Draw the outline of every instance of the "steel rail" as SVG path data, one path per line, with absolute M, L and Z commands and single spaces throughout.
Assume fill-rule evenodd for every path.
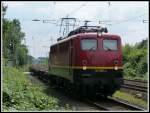
M 132 80 L 124 79 L 124 84 L 120 86 L 123 88 L 127 89 L 134 90 L 142 92 L 147 92 L 148 86 L 147 82 L 146 81 Z
M 109 98 L 102 100 L 97 101 L 89 100 L 85 100 L 86 103 L 91 104 L 91 105 L 96 107 L 100 109 L 100 110 L 113 111 L 144 111 L 144 109 L 134 105 L 124 102 L 120 100 L 114 99 L 110 97 Z
M 126 81 L 137 82 L 143 83 L 147 83 L 147 81 L 136 80 L 124 79 L 122 80 Z

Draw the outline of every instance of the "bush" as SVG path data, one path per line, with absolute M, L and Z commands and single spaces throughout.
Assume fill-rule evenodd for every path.
M 129 76 L 134 77 L 136 76 L 136 72 L 132 67 L 131 69 L 132 65 L 130 63 L 126 63 L 123 67 L 124 68 L 123 72 L 125 76 Z

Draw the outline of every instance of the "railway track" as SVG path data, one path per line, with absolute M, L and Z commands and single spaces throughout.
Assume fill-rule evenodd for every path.
M 129 90 L 133 90 L 141 92 L 147 93 L 147 85 L 148 85 L 146 81 L 143 81 L 131 80 L 124 79 L 124 85 L 123 83 L 122 88 L 129 89 Z
M 128 110 L 135 111 L 143 111 L 145 110 L 137 106 L 129 104 L 130 103 L 123 102 L 119 100 L 111 98 L 110 96 L 109 98 L 105 99 L 100 99 L 100 101 L 90 100 L 86 100 L 86 102 L 102 110 L 111 111 L 130 111 Z
M 124 82 L 130 84 L 134 84 L 140 86 L 145 86 L 146 88 L 147 84 L 147 81 L 134 80 L 124 79 Z

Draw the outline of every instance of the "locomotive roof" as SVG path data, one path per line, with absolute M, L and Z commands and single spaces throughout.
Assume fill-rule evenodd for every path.
M 77 34 L 67 37 L 62 40 L 61 40 L 56 43 L 50 46 L 53 46 L 61 43 L 69 40 L 74 38 L 78 36 L 82 36 L 80 37 L 85 36 L 87 36 L 87 34 L 89 38 L 90 37 L 95 36 L 93 37 L 97 36 L 97 33 L 93 32 L 88 32 L 90 33 L 81 33 Z M 101 37 L 101 36 L 104 37 L 109 37 L 118 38 L 116 39 L 120 38 L 120 36 L 113 34 L 107 33 L 103 33 L 98 35 Z

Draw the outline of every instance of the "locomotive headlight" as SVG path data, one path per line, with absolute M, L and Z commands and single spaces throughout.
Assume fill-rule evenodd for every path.
M 86 66 L 83 66 L 83 70 L 86 70 Z
M 118 70 L 118 66 L 115 66 L 114 69 L 117 70 Z

